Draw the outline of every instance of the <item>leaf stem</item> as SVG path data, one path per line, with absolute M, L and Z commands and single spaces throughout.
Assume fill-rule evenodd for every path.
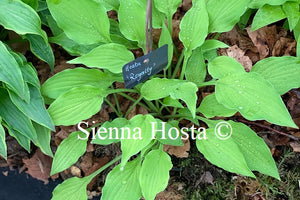
M 158 108 L 150 101 L 144 99 L 145 103 L 152 109 L 152 111 L 156 112 L 160 114 L 160 112 Z
M 106 164 L 99 169 L 92 173 L 91 175 L 87 176 L 88 177 L 87 180 L 89 182 L 97 175 L 112 165 L 121 159 L 122 156 L 121 155 L 117 157 Z
M 134 108 L 143 98 L 141 95 L 133 104 L 127 111 L 124 117 L 125 117 L 126 119 L 129 114 Z
M 183 80 L 185 73 L 187 65 L 188 57 L 185 56 L 184 59 L 184 61 L 180 76 L 180 78 L 178 79 Z
M 118 89 L 116 89 L 108 90 L 108 94 L 123 93 L 121 92 L 125 93 L 124 92 L 134 93 L 138 93 L 139 92 L 134 89 L 130 89 L 120 88 Z
M 121 113 L 120 105 L 116 94 L 113 94 L 116 105 L 118 112 Z
M 168 16 L 167 19 L 168 25 L 168 29 L 171 36 L 172 36 L 172 16 Z
M 123 116 L 121 115 L 123 114 L 119 112 L 115 107 L 116 106 L 113 106 L 111 102 L 106 98 L 104 99 L 107 104 L 111 107 L 118 116 L 119 117 Z
M 134 102 L 137 100 L 133 98 L 128 95 L 123 93 L 120 93 L 118 94 Z M 139 101 L 138 105 L 148 110 L 151 110 L 149 107 L 144 104 L 140 102 Z
M 180 56 L 176 65 L 175 69 L 171 78 L 174 79 L 175 78 L 181 64 L 183 60 L 184 56 L 184 52 L 182 52 Z
M 216 80 L 212 80 L 210 81 L 201 83 L 196 86 L 200 87 L 198 88 L 206 86 L 216 85 L 217 81 Z

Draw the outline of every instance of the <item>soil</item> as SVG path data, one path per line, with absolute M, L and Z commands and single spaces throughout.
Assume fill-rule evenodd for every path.
M 256 200 L 263 199 L 278 199 L 282 200 L 295 199 L 300 199 L 299 183 L 300 177 L 300 146 L 299 142 L 300 134 L 299 130 L 272 125 L 264 121 L 251 122 L 244 119 L 238 114 L 229 119 L 242 122 L 250 126 L 256 133 L 262 137 L 270 148 L 273 156 L 277 163 L 282 181 L 277 181 L 272 178 L 256 173 L 257 179 L 248 178 L 227 172 L 209 163 L 198 151 L 193 141 L 187 141 L 184 146 L 179 148 L 165 147 L 168 152 L 172 155 L 173 167 L 171 171 L 171 176 L 168 187 L 155 198 L 159 200 L 206 199 L 252 199 Z M 5 167 L 0 173 L 0 184 L 11 188 L 11 190 L 1 188 L 0 195 L 4 195 L 0 199 L 22 199 L 14 196 L 21 182 L 24 189 L 31 184 L 32 178 L 22 181 L 13 175 L 16 171 L 10 172 L 8 168 L 24 172 L 44 182 L 37 182 L 39 186 L 26 189 L 27 193 L 34 193 L 42 190 L 45 196 L 38 196 L 39 199 L 51 199 L 49 195 L 57 181 L 53 182 L 52 180 L 63 180 L 75 176 L 82 177 L 90 174 L 121 153 L 119 144 L 104 146 L 88 144 L 87 151 L 73 166 L 57 175 L 50 177 L 50 170 L 52 159 L 42 154 L 36 147 L 32 147 L 31 153 L 26 152 L 12 137 L 7 136 L 8 156 L 7 162 L 0 158 L 0 167 Z M 244 31 L 237 26 L 230 31 L 222 34 L 217 38 L 230 46 L 230 48 L 218 50 L 218 54 L 233 57 L 244 66 L 246 70 L 250 71 L 253 65 L 260 60 L 271 56 L 296 55 L 296 42 L 290 32 L 282 28 L 282 21 L 250 33 L 249 23 Z M 55 67 L 52 73 L 49 66 L 36 58 L 25 45 L 14 44 L 14 48 L 24 53 L 27 59 L 36 67 L 41 84 L 56 73 L 66 69 L 78 67 L 65 63 L 73 57 L 56 45 L 52 45 L 55 56 Z M 293 89 L 282 97 L 295 123 L 300 127 L 300 89 Z M 179 51 L 184 48 L 178 37 L 180 21 L 184 14 L 191 6 L 191 1 L 186 0 L 179 8 L 173 19 L 173 39 Z M 51 147 L 54 153 L 59 145 L 71 132 L 76 130 L 75 126 L 59 126 L 52 134 Z M 114 166 L 101 174 L 88 185 L 88 193 L 90 198 L 100 195 L 107 174 Z M 117 116 L 108 105 L 104 103 L 102 110 L 87 121 L 98 123 L 113 119 Z M 122 113 L 126 111 L 133 103 L 118 95 Z M 127 117 L 130 118 L 137 114 L 147 114 L 146 110 L 137 105 Z M 214 91 L 214 87 L 207 87 L 199 91 L 199 100 Z M 191 126 L 190 122 L 184 120 L 180 122 L 182 126 Z M 134 51 L 136 57 L 141 56 L 141 50 Z M 158 41 L 159 32 L 154 34 L 154 41 Z M 116 83 L 115 88 L 125 87 L 120 83 Z M 34 199 L 34 196 L 23 198 L 24 199 Z M 212 38 L 216 35 L 212 34 L 207 37 Z M 114 105 L 114 98 L 110 99 Z M 177 61 L 175 56 L 173 63 Z M 131 97 L 137 98 L 136 94 Z

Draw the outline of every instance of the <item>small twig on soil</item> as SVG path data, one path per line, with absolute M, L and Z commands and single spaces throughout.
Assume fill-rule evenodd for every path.
M 241 119 L 239 119 L 239 121 L 247 124 L 258 126 L 262 128 L 264 128 L 270 130 L 272 132 L 279 134 L 283 136 L 288 137 L 293 140 L 300 141 L 300 138 L 295 137 L 291 135 L 287 134 L 272 128 L 268 126 L 264 125 L 258 123 L 245 120 Z
M 148 0 L 147 6 L 146 17 L 146 25 L 145 29 L 146 35 L 146 50 L 145 54 L 147 54 L 151 52 L 152 50 L 153 41 L 153 37 L 152 32 L 153 32 L 152 23 L 152 0 Z

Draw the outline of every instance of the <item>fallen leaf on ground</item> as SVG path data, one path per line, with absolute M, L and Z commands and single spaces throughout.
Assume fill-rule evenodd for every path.
M 93 155 L 90 151 L 90 153 L 86 153 L 82 158 L 82 159 L 80 163 L 80 167 L 83 172 L 84 172 L 85 176 L 91 167 L 92 167 L 93 163 Z
M 158 194 L 157 195 L 155 198 L 155 200 L 183 200 L 184 198 L 185 197 L 178 192 L 183 189 L 182 183 L 173 182 L 175 183 L 170 184 L 166 189 Z
M 85 175 L 87 176 L 91 174 L 102 167 L 110 161 L 111 160 L 107 157 L 105 157 L 103 158 L 97 159 L 95 163 L 94 161 L 92 168 L 91 166 L 88 171 L 87 171 Z M 90 183 L 88 184 L 87 188 L 88 190 L 92 190 L 98 178 L 99 174 L 98 175 L 94 177 Z
M 89 142 L 91 141 L 88 141 L 87 148 L 86 147 L 86 152 L 89 152 L 87 153 L 95 151 L 94 145 Z
M 250 27 L 247 27 L 246 29 L 250 38 L 255 46 L 256 46 L 259 53 L 260 59 L 266 58 L 272 51 L 273 47 L 274 47 L 275 43 L 279 38 L 278 37 L 278 33 L 276 27 L 277 26 L 273 26 L 269 27 L 266 26 L 252 32 Z
M 297 142 L 291 142 L 290 145 L 292 147 L 294 152 L 300 152 L 300 144 Z
M 290 56 L 296 56 L 296 42 L 295 40 L 291 38 L 281 37 L 275 44 L 273 49 L 272 52 L 272 56 L 274 56 L 276 57 L 289 55 Z
M 245 52 L 242 50 L 236 45 L 235 45 L 231 47 L 226 50 L 228 56 L 233 58 L 239 62 L 239 63 L 243 65 L 243 66 L 247 72 L 251 71 L 252 67 L 252 62 L 248 56 L 245 56 Z
M 192 6 L 192 0 L 183 0 L 182 5 L 183 12 L 184 10 L 185 12 L 189 10 Z
M 190 144 L 189 140 L 183 140 L 184 145 L 182 146 L 176 146 L 164 145 L 164 151 L 168 152 L 168 154 L 173 155 L 179 158 L 187 158 L 189 155 L 188 151 L 190 150 Z
M 197 186 L 201 183 L 208 183 L 213 185 L 214 178 L 211 173 L 212 172 L 207 171 L 205 172 L 204 172 L 200 179 L 198 181 L 197 180 L 195 185 Z
M 253 198 L 253 200 L 265 200 L 265 198 L 259 194 L 256 194 Z
M 81 175 L 81 171 L 78 167 L 74 166 L 71 166 L 70 169 L 72 175 L 80 178 L 83 177 Z
M 43 154 L 40 150 L 41 149 L 37 149 L 37 150 L 31 159 L 23 159 L 23 161 L 28 170 L 25 172 L 31 175 L 33 177 L 39 180 L 44 181 L 44 185 L 48 183 L 48 178 L 50 178 L 50 174 L 52 162 L 52 158 Z

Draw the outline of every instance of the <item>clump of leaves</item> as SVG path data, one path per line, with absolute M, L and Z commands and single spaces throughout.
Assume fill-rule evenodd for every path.
M 209 33 L 219 33 L 231 30 L 240 18 L 255 1 L 245 0 L 236 1 L 226 0 L 194 0 L 192 8 L 185 14 L 180 24 L 179 38 L 185 47 L 175 66 L 171 63 L 174 49 L 172 38 L 172 17 L 181 1 L 154 1 L 153 14 L 153 27 L 162 30 L 158 46 L 168 45 L 168 57 L 169 63 L 163 74 L 156 75 L 144 83 L 139 84 L 133 89 L 114 89 L 113 82 L 123 82 L 121 71 L 124 65 L 133 60 L 134 56 L 130 50 L 140 48 L 146 53 L 145 25 L 147 1 L 121 0 L 105 1 L 67 0 L 46 0 L 50 13 L 43 13 L 55 37 L 49 40 L 61 45 L 73 55 L 80 56 L 68 62 L 75 64 L 83 64 L 89 68 L 69 69 L 59 73 L 47 80 L 42 87 L 42 94 L 50 105 L 48 110 L 55 125 L 72 125 L 87 119 L 99 111 L 104 101 L 111 105 L 118 115 L 113 121 L 104 123 L 96 131 L 96 127 L 72 133 L 58 148 L 53 161 L 52 174 L 62 171 L 76 162 L 78 158 L 84 154 L 90 129 L 97 135 L 92 136 L 92 143 L 103 145 L 120 142 L 122 155 L 94 173 L 84 178 L 70 178 L 56 188 L 53 193 L 53 199 L 87 199 L 86 187 L 93 177 L 115 162 L 122 160 L 108 175 L 102 191 L 102 199 L 139 199 L 143 197 L 148 200 L 154 199 L 157 193 L 165 189 L 169 179 L 169 171 L 173 165 L 169 155 L 163 151 L 163 145 L 183 145 L 181 138 L 189 135 L 193 130 L 178 131 L 178 122 L 183 118 L 199 124 L 199 120 L 205 122 L 209 127 L 206 131 L 207 138 L 196 137 L 197 148 L 211 163 L 231 172 L 255 178 L 253 170 L 280 179 L 275 163 L 267 146 L 262 139 L 246 125 L 234 121 L 214 120 L 208 119 L 217 116 L 229 117 L 238 112 L 248 120 L 264 120 L 278 125 L 297 128 L 280 96 L 289 90 L 300 86 L 300 77 L 299 58 L 289 56 L 267 58 L 257 63 L 250 72 L 246 72 L 241 64 L 232 58 L 217 55 L 215 49 L 228 46 L 217 40 L 205 40 Z M 131 109 L 138 104 L 148 110 L 150 114 L 144 115 L 137 115 L 128 120 L 128 113 L 123 113 L 109 102 L 108 95 L 121 94 L 134 102 Z M 215 92 L 205 98 L 197 109 L 198 89 L 206 86 L 215 86 Z M 223 140 L 215 136 L 216 126 L 224 124 L 221 136 L 224 136 L 229 126 L 233 128 L 231 137 Z M 121 132 L 114 132 L 116 137 L 112 138 L 106 130 L 114 128 L 130 130 L 126 133 L 129 139 L 124 139 Z M 110 10 L 115 10 L 118 14 L 118 21 L 108 19 L 106 12 Z M 126 95 L 127 92 L 139 94 L 139 98 L 135 100 Z M 207 71 L 212 78 L 210 81 L 205 81 Z M 201 132 L 196 130 L 197 136 L 201 136 Z M 271 3 L 266 1 L 261 7 Z M 257 19 L 261 11 L 257 11 Z M 135 160 L 130 159 L 136 154 Z
M 4 126 L 8 131 L 8 133 L 18 141 L 20 145 L 30 152 L 30 147 L 31 141 L 37 146 L 41 148 L 42 152 L 53 157 L 50 146 L 51 130 L 55 130 L 54 125 L 45 107 L 43 98 L 40 92 L 40 84 L 35 69 L 32 64 L 27 62 L 26 58 L 21 54 L 13 51 L 6 43 L 10 42 L 7 37 L 9 31 L 13 31 L 17 33 L 24 39 L 30 41 L 31 50 L 36 56 L 45 61 L 53 68 L 54 64 L 54 57 L 46 34 L 41 28 L 41 21 L 36 11 L 37 5 L 30 4 L 33 8 L 26 4 L 34 1 L 18 1 L 4 0 L 0 2 L 0 24 L 4 27 L 0 29 L 0 116 L 0 155 L 7 159 L 7 149 L 5 141 L 5 131 Z

